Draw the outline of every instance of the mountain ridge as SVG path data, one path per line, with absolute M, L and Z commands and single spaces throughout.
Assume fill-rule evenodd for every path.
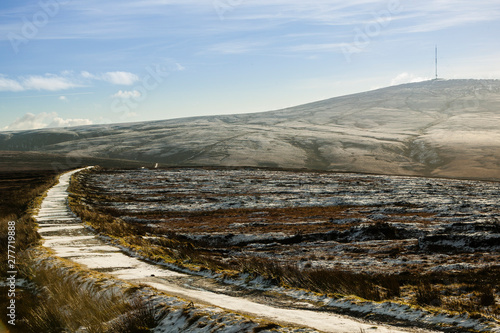
M 433 80 L 389 87 L 327 99 L 284 109 L 255 113 L 195 117 L 119 124 L 86 126 L 9 132 L 0 132 L 0 150 L 38 151 L 70 155 L 143 160 L 169 166 L 256 166 L 319 169 L 323 170 L 423 176 L 435 176 L 478 179 L 500 179 L 500 125 L 500 80 Z

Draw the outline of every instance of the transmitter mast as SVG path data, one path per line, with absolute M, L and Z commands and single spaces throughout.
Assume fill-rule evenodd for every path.
M 435 78 L 437 81 L 438 77 L 438 49 L 436 44 L 435 49 Z

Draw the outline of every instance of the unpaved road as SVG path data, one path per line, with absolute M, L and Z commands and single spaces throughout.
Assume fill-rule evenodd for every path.
M 70 259 L 91 269 L 112 275 L 124 280 L 143 283 L 151 286 L 174 296 L 178 296 L 195 303 L 206 304 L 259 318 L 264 318 L 274 322 L 312 328 L 324 332 L 347 333 L 364 331 L 381 333 L 418 332 L 430 332 L 425 330 L 408 329 L 364 322 L 357 319 L 332 313 L 301 309 L 286 308 L 262 303 L 255 301 L 256 297 L 249 297 L 228 295 L 231 288 L 227 286 L 227 294 L 220 284 L 218 293 L 199 287 L 201 277 L 197 277 L 172 271 L 156 265 L 150 264 L 125 254 L 117 247 L 111 246 L 83 226 L 81 222 L 70 210 L 67 204 L 69 180 L 80 169 L 65 173 L 59 178 L 59 183 L 49 190 L 38 213 L 35 217 L 39 224 L 39 232 L 44 240 L 44 246 L 54 250 L 57 256 Z M 208 286 L 214 281 L 200 284 Z

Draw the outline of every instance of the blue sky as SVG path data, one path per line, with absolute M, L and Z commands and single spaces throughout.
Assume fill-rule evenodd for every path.
M 140 1 L 54 0 L 26 1 L 3 0 L 0 5 L 0 130 L 13 130 L 176 118 L 190 116 L 266 111 L 391 85 L 434 78 L 434 46 L 439 46 L 439 76 L 445 78 L 500 78 L 500 43 L 498 37 L 500 29 L 500 1 L 425 0 L 421 1 L 397 0 L 378 1 L 366 0 L 312 0 L 308 2 L 296 0 L 147 0 Z

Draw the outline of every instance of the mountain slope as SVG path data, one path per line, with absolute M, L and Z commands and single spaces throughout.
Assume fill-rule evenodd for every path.
M 385 88 L 326 100 L 281 110 L 259 113 L 202 117 L 126 124 L 106 125 L 0 133 L 0 150 L 33 150 L 65 154 L 143 160 L 169 165 L 273 166 L 377 173 L 493 179 L 500 179 L 500 80 L 434 80 Z

